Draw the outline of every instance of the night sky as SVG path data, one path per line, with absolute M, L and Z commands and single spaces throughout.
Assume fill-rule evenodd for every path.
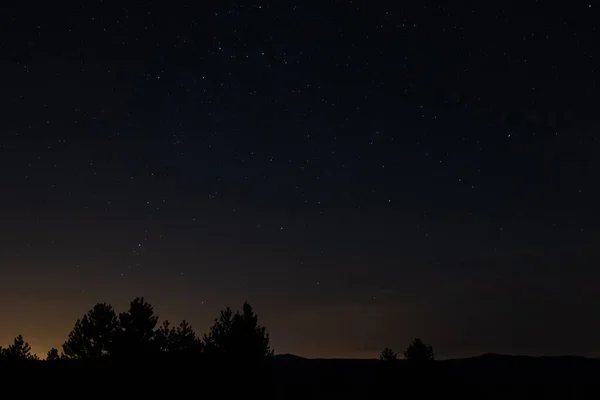
M 97 302 L 107 301 L 121 312 L 134 297 L 145 296 L 160 316 L 176 323 L 185 317 L 203 334 L 222 307 L 250 302 L 271 334 L 275 351 L 313 357 L 375 357 L 386 346 L 401 351 L 415 335 L 432 344 L 440 358 L 469 356 L 489 352 L 538 355 L 569 354 L 600 356 L 599 240 L 600 124 L 598 3 L 529 1 L 507 2 L 387 2 L 335 1 L 209 1 L 103 1 L 68 2 L 3 1 L 0 12 L 0 344 L 5 346 L 20 332 L 39 355 L 62 344 L 75 321 Z

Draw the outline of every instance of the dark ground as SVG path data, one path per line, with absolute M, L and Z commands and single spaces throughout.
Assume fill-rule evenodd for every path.
M 191 361 L 162 363 L 158 365 L 150 363 L 131 365 L 131 369 L 125 373 L 133 385 L 137 381 L 133 375 L 146 378 L 150 382 L 170 382 L 179 381 L 183 386 L 197 382 L 219 382 L 230 381 L 239 382 L 240 386 L 232 385 L 231 390 L 239 389 L 243 386 L 279 388 L 291 387 L 310 390 L 314 393 L 357 392 L 361 390 L 390 391 L 401 391 L 403 386 L 410 387 L 418 386 L 423 392 L 445 390 L 452 392 L 452 387 L 459 384 L 469 384 L 470 390 L 487 398 L 502 394 L 514 394 L 518 392 L 527 398 L 538 396 L 543 392 L 554 396 L 558 394 L 558 386 L 564 395 L 574 396 L 576 390 L 578 398 L 589 392 L 588 384 L 600 383 L 600 360 L 580 357 L 539 357 L 488 355 L 473 358 L 436 361 L 421 365 L 412 364 L 403 360 L 391 363 L 365 359 L 306 359 L 290 355 L 279 355 L 271 369 L 265 371 L 255 367 L 212 365 L 208 368 Z M 80 374 L 74 371 L 81 368 L 69 368 L 74 376 L 81 376 L 82 382 L 95 376 L 105 376 L 106 372 Z M 83 366 L 66 362 L 51 363 L 40 361 L 29 365 L 74 367 Z M 6 368 L 2 375 L 7 376 Z
M 301 383 L 325 381 L 343 381 L 349 384 L 377 384 L 383 376 L 393 378 L 392 380 L 428 380 L 451 383 L 488 384 L 581 384 L 600 383 L 600 360 L 580 357 L 535 357 L 495 355 L 491 354 L 472 358 L 434 361 L 430 367 L 410 366 L 406 361 L 400 360 L 386 372 L 386 366 L 378 360 L 309 359 L 296 358 L 292 356 L 279 356 L 275 371 L 276 381 L 288 383 Z

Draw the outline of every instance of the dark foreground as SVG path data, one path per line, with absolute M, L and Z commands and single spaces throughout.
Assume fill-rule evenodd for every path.
M 498 393 L 527 385 L 557 386 L 572 385 L 580 391 L 587 384 L 600 383 L 600 360 L 576 357 L 552 357 L 544 358 L 492 355 L 470 358 L 415 364 L 406 361 L 384 362 L 376 360 L 309 359 L 285 355 L 276 357 L 275 361 L 267 366 L 245 365 L 215 365 L 208 366 L 191 361 L 177 362 L 115 364 L 111 363 L 93 365 L 61 360 L 56 362 L 36 361 L 11 366 L 20 369 L 28 366 L 32 369 L 67 369 L 74 375 L 80 376 L 80 369 L 87 369 L 83 380 L 105 375 L 108 369 L 118 369 L 131 377 L 153 379 L 160 375 L 163 382 L 175 380 L 191 383 L 197 380 L 218 382 L 225 378 L 257 387 L 294 387 L 324 391 L 341 391 L 367 389 L 386 390 L 400 390 L 399 384 L 411 385 L 418 384 L 423 391 L 437 391 L 443 387 L 447 388 L 457 384 L 469 384 L 480 386 L 480 393 Z M 3 376 L 9 375 L 9 365 L 5 363 Z M 91 370 L 105 370 L 90 374 Z

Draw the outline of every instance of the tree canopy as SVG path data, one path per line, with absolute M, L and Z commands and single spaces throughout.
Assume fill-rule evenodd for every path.
M 115 356 L 119 357 L 130 358 L 139 357 L 143 355 L 149 355 L 158 351 L 158 344 L 155 340 L 155 330 L 159 317 L 155 315 L 153 306 L 142 297 L 138 297 L 131 302 L 128 311 L 119 314 L 118 323 L 114 340 L 113 352 Z
M 74 359 L 95 360 L 105 357 L 111 354 L 115 337 L 119 328 L 119 321 L 112 306 L 105 303 L 98 303 L 86 314 L 82 318 L 77 320 L 73 329 L 70 333 L 67 340 L 63 345 L 63 352 L 66 357 Z
M 47 361 L 57 361 L 61 359 L 61 358 L 57 349 L 55 348 L 51 348 L 48 352 L 46 358 Z
M 415 338 L 411 344 L 407 348 L 404 352 L 405 359 L 415 361 L 434 361 L 434 355 L 432 346 L 426 344 L 419 338 Z
M 227 358 L 233 358 L 245 361 L 267 359 L 273 356 L 273 351 L 270 347 L 270 338 L 265 327 L 258 325 L 258 316 L 254 312 L 249 303 L 245 302 L 240 312 L 233 313 L 230 307 L 222 311 L 219 318 L 215 320 L 213 325 L 203 339 L 207 354 Z
M 12 361 L 19 361 L 34 360 L 38 358 L 35 355 L 31 354 L 31 349 L 30 345 L 26 342 L 21 334 L 19 334 L 14 338 L 13 343 L 6 348 L 0 348 L 0 357 Z
M 77 320 L 62 347 L 62 353 L 53 347 L 47 354 L 46 361 L 78 360 L 95 361 L 106 359 L 119 360 L 130 360 L 169 357 L 184 357 L 205 356 L 233 360 L 258 360 L 271 358 L 273 354 L 270 344 L 270 339 L 265 327 L 258 324 L 258 316 L 247 302 L 243 304 L 241 311 L 233 312 L 229 306 L 223 309 L 208 333 L 199 338 L 189 321 L 184 320 L 174 327 L 166 319 L 159 325 L 159 317 L 155 314 L 153 306 L 141 296 L 131 301 L 127 311 L 117 314 L 113 307 L 106 303 L 98 303 L 84 315 Z M 6 357 L 10 354 L 29 354 L 30 349 L 19 335 L 17 343 L 0 352 Z
M 397 353 L 396 353 L 390 348 L 385 348 L 380 355 L 380 360 L 383 361 L 397 361 L 398 359 Z

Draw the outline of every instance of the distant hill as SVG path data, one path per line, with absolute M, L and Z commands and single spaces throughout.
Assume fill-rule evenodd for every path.
M 542 357 L 516 356 L 495 354 L 487 354 L 477 357 L 435 361 L 426 368 L 416 368 L 406 360 L 399 360 L 390 374 L 397 375 L 397 379 L 441 380 L 453 383 L 493 384 L 510 384 L 569 383 L 573 384 L 600 383 L 600 359 L 594 359 L 574 356 Z M 286 384 L 294 383 L 301 384 L 316 384 L 324 382 L 353 385 L 368 384 L 375 384 L 382 369 L 382 363 L 374 359 L 309 359 L 287 354 L 277 356 L 276 381 Z

